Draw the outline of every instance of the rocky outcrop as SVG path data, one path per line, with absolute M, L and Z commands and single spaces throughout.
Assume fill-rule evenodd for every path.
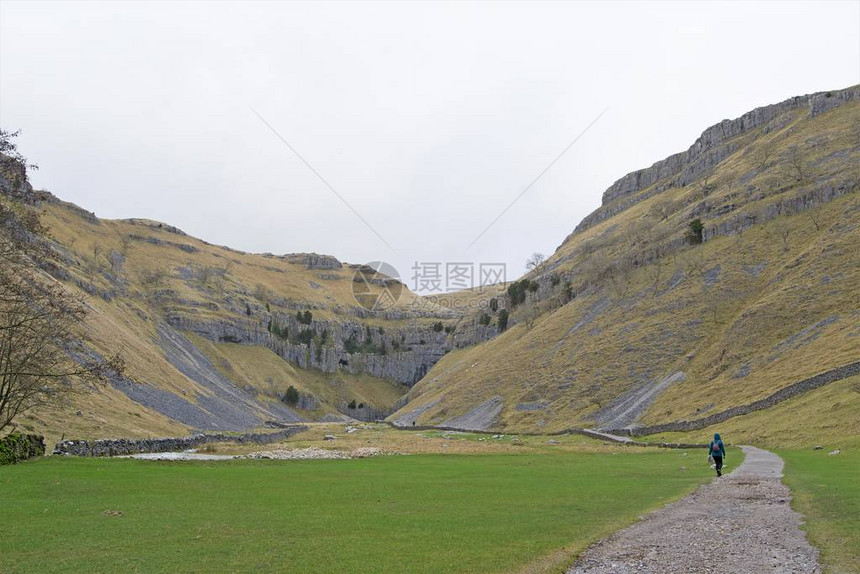
M 198 249 L 192 245 L 188 244 L 164 240 L 151 236 L 143 236 L 132 234 L 127 237 L 131 240 L 144 242 L 156 245 L 163 245 L 175 248 L 183 251 L 187 253 L 194 253 L 198 251 Z
M 757 108 L 733 120 L 725 120 L 707 129 L 688 150 L 673 155 L 654 164 L 650 167 L 632 172 L 619 179 L 604 192 L 601 207 L 583 219 L 575 229 L 574 234 L 605 220 L 639 202 L 672 187 L 683 187 L 695 181 L 738 149 L 733 139 L 755 130 L 766 133 L 784 126 L 789 119 L 786 114 L 801 109 L 807 109 L 809 116 L 813 117 L 849 101 L 860 100 L 860 85 L 841 90 L 794 97 L 777 104 Z
M 416 324 L 391 328 L 372 327 L 358 322 L 343 322 L 331 320 L 312 320 L 310 324 L 302 324 L 293 314 L 264 313 L 243 321 L 213 321 L 176 313 L 168 316 L 167 321 L 174 329 L 191 331 L 213 341 L 230 342 L 265 346 L 283 358 L 302 368 L 312 368 L 331 373 L 343 370 L 351 374 L 366 374 L 410 385 L 418 381 L 443 356 L 453 348 L 453 344 L 445 330 L 438 331 L 431 325 L 424 326 Z
M 314 253 L 298 253 L 294 254 L 286 254 L 280 257 L 284 260 L 293 263 L 303 265 L 308 269 L 319 269 L 324 270 L 341 269 L 343 266 L 341 262 L 333 256 Z
M 777 201 L 766 206 L 761 212 L 754 214 L 746 213 L 724 219 L 715 225 L 706 226 L 703 230 L 703 240 L 707 241 L 717 236 L 738 234 L 756 224 L 761 224 L 780 216 L 797 214 L 821 204 L 829 202 L 849 193 L 856 192 L 858 188 L 858 180 L 846 180 L 836 184 L 823 185 L 797 195 Z
M 122 221 L 134 225 L 150 228 L 182 236 L 187 236 L 186 233 L 177 227 L 160 222 L 147 219 L 137 218 L 129 218 L 121 220 Z
M 182 451 L 198 448 L 206 444 L 229 442 L 243 444 L 269 444 L 281 441 L 307 429 L 305 425 L 295 425 L 276 432 L 238 435 L 222 434 L 199 434 L 188 437 L 147 439 L 106 439 L 89 441 L 85 440 L 68 440 L 58 443 L 53 450 L 53 455 L 96 457 L 133 455 L 132 454 Z

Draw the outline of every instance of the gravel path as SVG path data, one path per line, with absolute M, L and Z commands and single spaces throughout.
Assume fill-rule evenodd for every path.
M 642 520 L 589 548 L 567 574 L 676 573 L 702 572 L 737 573 L 819 573 L 818 551 L 810 545 L 800 527 L 803 518 L 789 507 L 790 491 L 781 481 L 783 462 L 777 455 L 754 447 L 742 447 L 746 455 L 744 463 L 735 471 L 699 488 L 695 493 L 650 514 Z

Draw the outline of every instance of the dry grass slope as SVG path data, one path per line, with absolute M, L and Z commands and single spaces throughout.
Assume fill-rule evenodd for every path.
M 775 121 L 770 131 L 752 130 L 729 142 L 735 151 L 694 182 L 683 187 L 670 187 L 664 179 L 637 193 L 647 198 L 593 226 L 570 236 L 542 268 L 530 276 L 541 288 L 511 313 L 514 326 L 493 341 L 446 355 L 409 394 L 410 402 L 394 416 L 415 418 L 418 424 L 440 424 L 497 396 L 505 406 L 490 428 L 547 431 L 600 424 L 595 417 L 626 394 L 648 389 L 667 376 L 684 372 L 683 380 L 670 385 L 640 414 L 639 423 L 653 423 L 689 419 L 761 398 L 789 384 L 860 358 L 860 209 L 860 102 L 853 101 L 811 118 L 805 110 L 796 110 Z M 701 218 L 706 241 L 700 245 L 684 244 L 689 222 Z M 860 416 L 856 401 L 842 416 Z M 830 188 L 843 190 L 838 198 L 821 191 Z M 565 287 L 575 296 L 569 303 L 561 294 Z M 650 195 L 660 185 L 668 189 Z

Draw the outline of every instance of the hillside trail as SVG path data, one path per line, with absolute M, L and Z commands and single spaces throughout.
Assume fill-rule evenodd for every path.
M 746 457 L 742 465 L 733 472 L 700 487 L 697 491 L 646 516 L 639 522 L 590 547 L 569 570 L 569 574 L 679 573 L 819 573 L 818 552 L 808 541 L 801 528 L 802 516 L 790 508 L 790 490 L 781 482 L 783 462 L 776 454 L 754 447 L 742 446 Z M 635 497 L 635 490 L 628 495 Z

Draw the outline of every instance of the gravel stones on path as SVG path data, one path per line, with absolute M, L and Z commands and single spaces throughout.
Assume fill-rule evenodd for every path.
M 637 523 L 594 545 L 583 554 L 567 574 L 686 573 L 819 573 L 818 551 L 810 545 L 801 529 L 802 516 L 790 508 L 791 491 L 781 482 L 783 462 L 777 455 L 754 447 L 742 447 L 746 455 L 744 463 L 734 472 L 699 488 L 695 493 L 653 512 Z

